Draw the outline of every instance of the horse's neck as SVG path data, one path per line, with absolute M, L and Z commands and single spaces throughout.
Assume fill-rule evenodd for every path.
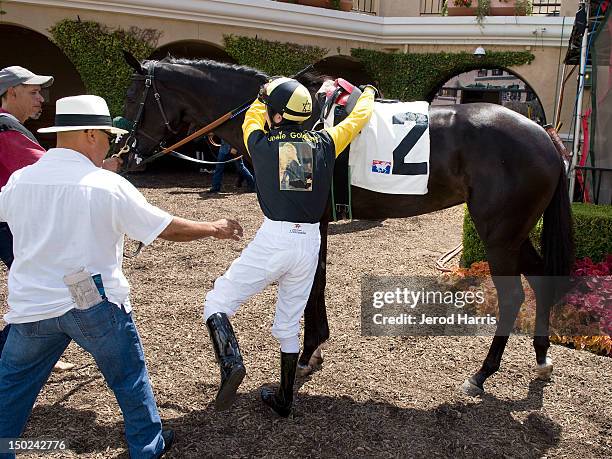
M 172 73 L 168 79 L 173 82 L 175 93 L 183 108 L 181 115 L 182 121 L 198 129 L 216 120 L 242 105 L 255 99 L 260 86 L 265 82 L 265 76 L 261 74 L 257 75 L 245 70 L 220 67 L 213 65 L 209 67 L 170 64 L 166 69 Z M 214 130 L 215 134 L 228 142 L 242 153 L 246 153 L 241 130 L 244 113 L 235 118 L 222 124 Z
M 213 76 L 206 84 L 197 88 L 197 94 L 195 98 L 196 114 L 200 127 L 203 119 L 210 123 L 225 115 L 229 112 L 255 99 L 259 88 L 262 83 L 261 79 L 251 75 L 246 75 L 236 71 L 235 77 L 230 71 L 221 71 L 218 77 Z M 242 132 L 242 122 L 244 118 L 243 114 L 215 128 L 215 134 L 225 140 L 242 153 L 245 153 Z

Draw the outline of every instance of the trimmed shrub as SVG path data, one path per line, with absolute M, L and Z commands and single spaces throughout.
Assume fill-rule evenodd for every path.
M 147 58 L 155 48 L 161 32 L 150 29 L 140 29 L 136 27 L 131 27 L 127 30 L 119 29 L 111 29 L 96 22 L 65 19 L 54 25 L 50 30 L 53 40 L 72 62 L 79 73 L 88 93 L 101 96 L 106 100 L 112 116 L 122 115 L 124 97 L 130 83 L 133 70 L 124 60 L 122 50 L 127 50 L 140 60 Z
M 258 69 L 270 75 L 292 75 L 324 58 L 329 50 L 315 46 L 308 46 L 291 43 L 286 43 L 242 36 L 224 35 L 225 51 L 239 63 Z
M 588 257 L 597 262 L 602 261 L 608 254 L 612 254 L 612 206 L 586 204 L 580 203 L 575 203 L 572 205 L 575 223 L 576 255 L 577 258 L 583 258 Z
M 365 49 L 351 49 L 351 55 L 359 60 L 374 79 L 379 88 L 387 98 L 393 98 L 406 101 L 415 100 L 424 100 L 442 84 L 455 75 L 477 69 L 488 68 L 507 68 L 530 64 L 536 57 L 528 51 L 488 52 L 484 57 L 477 59 L 470 53 L 465 52 L 455 53 L 389 53 Z
M 536 58 L 533 54 L 525 51 L 515 52 L 488 52 L 485 57 L 476 61 L 471 53 L 435 53 L 413 54 L 393 53 L 353 48 L 350 55 L 361 61 L 386 97 L 408 100 L 423 100 L 435 89 L 455 74 L 480 68 L 505 68 L 529 64 Z M 319 47 L 277 42 L 243 36 L 225 35 L 224 42 L 226 51 L 238 62 L 261 70 L 271 75 L 292 75 L 309 65 L 317 62 L 325 57 L 329 50 Z
M 576 258 L 589 258 L 596 262 L 604 260 L 607 255 L 612 253 L 612 206 L 597 205 L 578 203 L 573 203 L 572 207 L 574 219 L 574 226 L 576 250 Z M 475 262 L 486 260 L 486 252 L 483 244 L 477 233 L 473 222 L 466 207 L 463 228 L 463 253 L 460 265 L 466 267 Z M 539 244 L 542 221 L 540 220 L 530 237 L 539 251 Z

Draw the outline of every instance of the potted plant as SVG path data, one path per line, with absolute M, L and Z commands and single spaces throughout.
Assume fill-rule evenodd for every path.
M 489 0 L 490 4 L 489 10 L 490 10 L 488 15 L 495 16 L 510 16 L 514 15 L 519 16 L 524 16 L 530 14 L 532 10 L 532 5 L 531 0 Z
M 479 25 L 482 26 L 485 17 L 490 15 L 491 3 L 492 0 L 478 0 L 476 11 L 476 20 Z
M 514 14 L 517 16 L 522 16 L 531 15 L 533 11 L 533 5 L 532 0 L 515 0 L 515 10 Z
M 297 3 L 302 5 L 309 6 L 325 8 L 329 7 L 329 0 L 298 0 Z
M 447 0 L 446 5 L 447 11 L 449 16 L 476 16 L 476 6 L 479 0 Z
M 515 0 L 489 0 L 488 13 L 485 15 L 496 16 L 510 16 L 514 15 L 515 9 Z
M 339 10 L 344 11 L 351 11 L 353 7 L 353 0 L 297 0 L 297 3 L 308 6 L 320 7 Z
M 449 16 L 476 16 L 478 24 L 481 24 L 486 16 L 509 16 L 513 15 L 522 16 L 532 13 L 532 4 L 531 0 L 447 0 L 446 7 Z
M 331 7 L 338 10 L 345 11 L 351 11 L 353 7 L 353 0 L 330 0 Z

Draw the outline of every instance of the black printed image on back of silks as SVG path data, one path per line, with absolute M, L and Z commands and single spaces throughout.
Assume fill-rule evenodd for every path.
M 280 190 L 291 191 L 312 191 L 313 181 L 313 149 L 308 143 L 302 142 L 279 142 L 279 174 Z

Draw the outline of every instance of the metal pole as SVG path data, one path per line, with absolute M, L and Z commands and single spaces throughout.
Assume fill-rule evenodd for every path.
M 557 70 L 557 74 L 556 91 L 555 98 L 557 102 L 553 116 L 553 125 L 556 129 L 558 125 L 560 117 L 561 117 L 560 112 L 562 107 L 562 103 L 563 95 L 565 74 L 567 65 L 564 60 L 561 74 L 561 78 L 559 80 L 559 67 Z M 563 16 L 562 31 L 560 41 L 559 56 L 559 60 L 561 60 L 564 39 L 565 21 L 565 16 Z
M 562 69 L 561 77 L 559 85 L 557 89 L 558 93 L 557 105 L 555 110 L 553 126 L 557 128 L 561 115 L 562 104 L 565 85 L 564 83 L 567 64 L 564 63 Z
M 576 172 L 575 168 L 578 160 L 578 151 L 580 143 L 582 105 L 584 93 L 584 86 L 587 56 L 587 51 L 589 31 L 589 19 L 590 1 L 588 0 L 582 2 L 586 10 L 586 28 L 582 40 L 579 77 L 578 80 L 578 99 L 576 109 L 576 116 L 574 134 L 573 151 L 571 163 L 569 171 L 570 180 L 569 189 L 569 194 L 570 202 L 573 201 L 576 177 L 575 178 Z

